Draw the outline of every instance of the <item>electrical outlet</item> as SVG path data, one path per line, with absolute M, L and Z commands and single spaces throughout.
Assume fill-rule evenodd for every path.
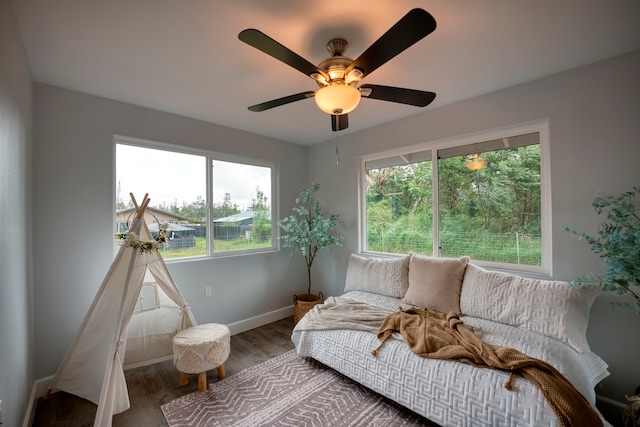
M 212 295 L 212 288 L 211 286 L 207 286 L 206 288 L 205 286 L 204 292 L 205 298 L 211 297 Z

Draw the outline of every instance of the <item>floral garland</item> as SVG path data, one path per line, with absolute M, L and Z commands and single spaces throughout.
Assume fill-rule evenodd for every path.
M 159 250 L 161 244 L 168 245 L 168 231 L 169 224 L 165 222 L 160 224 L 158 234 L 153 241 L 141 241 L 136 233 L 131 232 L 129 233 L 119 233 L 115 234 L 116 239 L 125 240 L 124 245 L 128 247 L 132 247 L 139 251 L 141 254 L 145 252 L 151 252 Z

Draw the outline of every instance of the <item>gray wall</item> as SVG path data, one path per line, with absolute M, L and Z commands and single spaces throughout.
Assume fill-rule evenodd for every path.
M 322 200 L 328 212 L 341 214 L 340 232 L 345 236 L 345 246 L 336 251 L 336 257 L 319 257 L 315 282 L 328 293 L 342 293 L 348 253 L 358 251 L 357 230 L 357 157 L 370 153 L 548 118 L 550 123 L 550 133 L 553 224 L 553 274 L 556 279 L 567 280 L 593 271 L 603 273 L 602 263 L 584 241 L 579 241 L 560 229 L 561 223 L 582 231 L 594 232 L 601 219 L 590 206 L 597 190 L 614 193 L 631 190 L 632 185 L 640 185 L 640 116 L 640 50 L 633 53 L 436 109 L 340 138 L 340 166 L 335 163 L 335 140 L 313 146 L 309 151 L 309 180 L 320 184 Z M 624 394 L 631 394 L 640 383 L 640 315 L 613 310 L 608 303 L 612 295 L 604 294 L 594 303 L 588 334 L 593 350 L 610 364 L 611 375 L 597 391 L 600 395 L 625 403 Z M 358 119 L 356 110 L 349 119 L 354 122 Z
M 5 224 L 0 247 L 0 399 L 2 403 L 4 426 L 19 426 L 23 418 L 34 379 L 33 366 L 34 355 L 33 342 L 31 260 L 31 202 L 32 196 L 31 161 L 32 83 L 25 53 L 10 0 L 0 0 L 0 224 Z
M 38 83 L 34 87 L 34 261 L 35 373 L 38 378 L 53 374 L 71 342 L 113 259 L 112 245 L 114 198 L 113 134 L 121 135 L 276 161 L 280 170 L 280 207 L 283 212 L 290 211 L 301 183 L 307 182 L 306 147 L 278 141 L 245 132 Z M 305 287 L 304 264 L 302 259 L 290 259 L 287 251 L 184 262 L 171 262 L 169 268 L 199 323 L 234 323 L 291 305 L 293 294 Z M 213 298 L 204 298 L 204 286 L 213 286 Z

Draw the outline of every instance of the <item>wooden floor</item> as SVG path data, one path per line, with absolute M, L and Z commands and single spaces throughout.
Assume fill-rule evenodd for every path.
M 126 411 L 113 417 L 113 427 L 147 427 L 168 426 L 160 408 L 161 405 L 183 395 L 197 391 L 197 376 L 192 376 L 188 384 L 183 387 L 178 387 L 179 373 L 171 360 L 125 371 L 131 407 Z M 290 338 L 293 327 L 293 316 L 231 337 L 231 353 L 224 365 L 227 377 L 255 365 L 294 348 Z M 62 392 L 53 393 L 48 399 L 39 398 L 32 427 L 76 427 L 93 426 L 97 405 L 78 397 Z M 208 383 L 219 381 L 216 369 L 208 372 Z

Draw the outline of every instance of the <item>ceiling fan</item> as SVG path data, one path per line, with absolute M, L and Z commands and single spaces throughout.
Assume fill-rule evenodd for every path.
M 424 10 L 417 8 L 410 11 L 358 57 L 354 60 L 343 55 L 349 43 L 339 38 L 330 40 L 326 46 L 332 55 L 316 66 L 255 28 L 241 31 L 238 36 L 240 40 L 279 60 L 314 79 L 320 88 L 283 97 L 248 107 L 250 111 L 259 112 L 312 97 L 321 110 L 331 115 L 331 123 L 333 132 L 348 128 L 348 113 L 357 106 L 362 96 L 369 98 L 421 107 L 429 105 L 435 98 L 435 93 L 426 91 L 370 84 L 357 85 L 361 80 L 382 65 L 435 30 L 436 22 L 432 15 Z

